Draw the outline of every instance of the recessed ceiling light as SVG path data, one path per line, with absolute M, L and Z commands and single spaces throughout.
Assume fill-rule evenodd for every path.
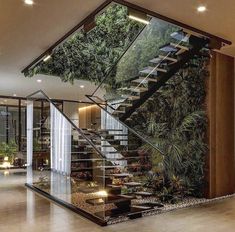
M 37 82 L 40 83 L 43 81 L 41 79 L 37 79 Z
M 200 12 L 205 12 L 207 8 L 206 7 L 206 6 L 201 5 L 197 7 L 197 11 Z
M 18 95 L 14 94 L 12 95 L 15 97 Z
M 80 88 L 84 88 L 85 86 L 84 85 L 80 85 Z
M 33 0 L 24 0 L 25 4 L 29 5 L 33 5 L 34 4 Z

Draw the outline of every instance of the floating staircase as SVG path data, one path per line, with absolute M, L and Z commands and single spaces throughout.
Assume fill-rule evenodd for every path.
M 159 55 L 149 61 L 150 66 L 148 66 L 139 71 L 139 76 L 131 79 L 132 80 L 123 84 L 126 87 L 120 87 L 117 91 L 120 97 L 116 109 L 112 104 L 106 103 L 114 109 L 112 114 L 123 122 L 127 120 L 130 120 L 130 116 L 145 102 L 152 97 L 153 94 L 160 88 L 171 78 L 191 59 L 195 56 L 199 54 L 202 48 L 206 47 L 209 41 L 208 39 L 203 38 L 188 34 L 182 30 L 171 33 L 171 41 L 163 46 L 159 47 Z
M 78 187 L 77 190 L 86 196 L 83 203 L 95 208 L 101 206 L 102 211 L 97 211 L 93 214 L 105 221 L 110 217 L 126 216 L 132 219 L 134 218 L 141 217 L 143 212 L 154 209 L 160 210 L 163 205 L 153 201 L 147 200 L 153 195 L 153 191 L 144 189 L 141 177 L 145 177 L 152 169 L 152 164 L 151 159 L 154 148 L 161 153 L 159 149 L 146 139 L 125 124 L 125 121 L 130 120 L 130 116 L 137 114 L 137 110 L 143 103 L 152 98 L 153 94 L 160 88 L 191 59 L 200 52 L 207 44 L 209 40 L 188 34 L 181 30 L 171 34 L 171 41 L 165 45 L 159 48 L 159 55 L 149 60 L 149 66 L 139 70 L 139 75 L 122 84 L 118 90 L 119 94 L 115 102 L 106 102 L 98 97 L 87 97 L 103 109 L 106 110 L 103 104 L 107 103 L 109 108 L 113 110 L 107 112 L 117 121 L 122 124 L 123 129 L 98 129 L 78 128 L 70 121 L 74 128 L 74 132 L 78 132 L 76 136 L 72 136 L 71 163 L 71 177 L 78 183 L 94 182 L 98 184 L 94 187 Z M 146 199 L 143 203 L 137 203 L 131 200 L 139 198 Z M 97 192 L 104 190 L 107 196 L 97 196 Z M 143 145 L 149 145 L 151 149 L 143 149 Z M 123 189 L 130 190 L 128 193 L 123 193 Z M 115 206 L 111 209 L 105 206 Z M 132 178 L 137 176 L 137 180 Z

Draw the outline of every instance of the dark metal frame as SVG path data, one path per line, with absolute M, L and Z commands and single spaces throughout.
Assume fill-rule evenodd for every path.
M 78 30 L 85 24 L 90 22 L 91 18 L 92 19 L 103 10 L 110 4 L 113 2 L 119 4 L 123 5 L 130 8 L 144 13 L 149 15 L 163 20 L 168 22 L 179 26 L 189 30 L 196 33 L 200 34 L 209 38 L 217 41 L 223 45 L 224 44 L 230 45 L 233 43 L 230 41 L 222 38 L 211 34 L 202 30 L 196 28 L 189 25 L 170 18 L 165 16 L 134 4 L 128 2 L 123 0 L 107 0 L 102 4 L 95 10 L 85 18 L 73 28 L 69 31 L 62 37 L 52 45 L 44 52 L 39 56 L 35 59 L 27 66 L 22 70 L 22 73 L 26 73 L 29 69 L 41 61 L 47 54 L 52 52 L 56 47 L 62 43 L 69 37 Z
M 49 194 L 34 186 L 26 183 L 25 186 L 31 190 L 41 195 L 66 208 L 73 211 L 73 212 L 77 213 L 82 216 L 101 226 L 107 226 L 107 222 L 91 214 L 90 214 L 83 210 L 78 208 L 77 207 L 62 200 Z

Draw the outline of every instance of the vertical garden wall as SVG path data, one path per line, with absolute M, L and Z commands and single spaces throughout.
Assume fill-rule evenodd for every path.
M 145 135 L 158 147 L 164 152 L 163 156 L 157 152 L 153 158 L 154 167 L 153 172 L 149 177 L 152 182 L 156 184 L 156 189 L 164 195 L 168 195 L 170 199 L 174 196 L 177 197 L 180 195 L 191 195 L 201 197 L 204 195 L 204 190 L 207 184 L 205 178 L 205 166 L 207 150 L 208 149 L 206 137 L 207 129 L 207 120 L 205 100 L 206 100 L 206 82 L 209 76 L 208 67 L 209 58 L 207 52 L 204 55 L 197 57 L 191 61 L 175 75 L 170 80 L 167 84 L 154 94 L 155 95 L 139 109 L 137 114 L 132 116 L 130 126 L 134 128 L 139 132 Z M 145 147 L 147 150 L 151 147 Z

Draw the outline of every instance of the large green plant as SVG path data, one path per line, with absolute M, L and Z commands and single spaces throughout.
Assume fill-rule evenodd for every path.
M 185 186 L 192 190 L 193 195 L 202 195 L 204 182 L 204 165 L 207 148 L 205 136 L 207 125 L 207 119 L 204 107 L 205 97 L 205 81 L 208 74 L 206 66 L 207 58 L 199 57 L 190 62 L 187 66 L 182 69 L 173 77 L 168 81 L 167 85 L 163 87 L 154 95 L 153 99 L 144 104 L 138 111 L 138 114 L 133 117 L 132 126 L 141 133 L 148 134 L 150 140 L 164 152 L 163 156 L 155 151 L 152 160 L 157 172 L 162 171 L 166 179 L 172 179 L 173 176 L 177 176 L 183 180 Z M 159 163 L 162 168 L 159 171 Z M 148 145 L 146 148 L 151 149 Z
M 14 159 L 15 155 L 17 151 L 17 146 L 15 142 L 16 141 L 11 140 L 9 143 L 3 142 L 0 144 L 0 156 L 3 157 L 8 157 L 10 163 L 12 163 Z
M 61 45 L 56 48 L 53 52 L 52 59 L 46 62 L 47 63 L 42 62 L 24 75 L 28 76 L 32 76 L 39 73 L 44 74 L 59 76 L 63 82 L 72 82 L 76 79 L 88 80 L 92 82 L 99 83 L 104 77 L 108 71 L 114 64 L 130 43 L 135 37 L 143 26 L 143 24 L 141 24 L 128 18 L 127 7 L 119 5 L 111 5 L 100 15 L 96 17 L 96 27 L 88 33 L 82 30 L 76 33 Z M 108 78 L 106 82 L 111 85 L 115 85 L 115 80 Z

